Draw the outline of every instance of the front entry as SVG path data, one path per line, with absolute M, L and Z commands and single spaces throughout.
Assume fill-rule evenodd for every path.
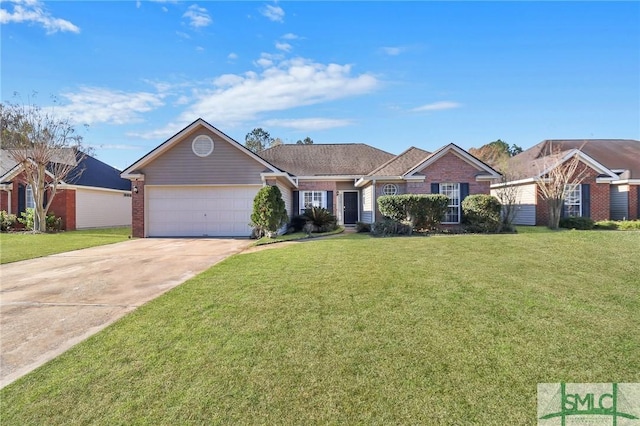
M 355 225 L 358 220 L 359 205 L 358 202 L 358 192 L 348 192 L 344 191 L 343 194 L 343 219 L 344 225 Z

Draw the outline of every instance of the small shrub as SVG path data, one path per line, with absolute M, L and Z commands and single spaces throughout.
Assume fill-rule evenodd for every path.
M 24 212 L 21 213 L 21 217 L 18 218 L 17 221 L 23 224 L 26 230 L 30 231 L 34 231 L 35 217 L 35 209 L 31 208 L 27 208 Z M 46 217 L 46 231 L 51 232 L 60 231 L 62 222 L 61 218 L 55 216 L 54 212 L 49 212 Z
M 325 208 L 317 207 L 311 207 L 313 208 L 306 209 L 304 215 L 313 227 L 313 232 L 328 232 L 337 229 L 337 220 L 335 216 Z
M 595 223 L 591 218 L 585 217 L 577 217 L 572 216 L 568 217 L 564 217 L 560 219 L 559 226 L 562 228 L 581 230 L 589 230 L 594 228 Z
M 618 229 L 621 230 L 640 230 L 640 220 L 634 220 L 632 221 L 622 221 L 618 223 Z
M 609 230 L 640 230 L 640 220 L 622 221 L 617 221 L 607 220 L 605 221 L 599 221 L 594 224 L 594 229 Z
M 610 220 L 606 220 L 604 221 L 599 221 L 594 224 L 594 229 L 611 230 L 617 230 L 618 228 L 618 222 Z
M 17 216 L 14 214 L 10 214 L 5 211 L 0 211 L 0 231 L 5 232 L 6 232 L 12 229 L 15 225 L 17 221 Z
M 499 231 L 501 226 L 501 205 L 498 199 L 493 196 L 485 194 L 474 194 L 466 197 L 462 202 L 463 222 L 467 231 L 473 232 L 490 233 L 494 233 Z
M 394 235 L 410 235 L 412 231 L 411 225 L 394 220 L 389 218 L 386 218 L 381 221 L 378 221 L 371 225 L 371 233 L 376 236 L 382 236 L 382 237 Z
M 367 233 L 371 232 L 371 224 L 362 222 L 357 222 L 356 225 L 356 232 L 361 233 Z

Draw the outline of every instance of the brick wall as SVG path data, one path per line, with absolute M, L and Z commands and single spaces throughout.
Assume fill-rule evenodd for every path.
M 0 193 L 0 210 L 3 211 L 7 211 L 8 213 L 12 213 L 9 210 L 8 206 L 9 196 L 9 192 L 7 191 L 1 190 Z
M 62 219 L 62 229 L 67 230 L 76 230 L 76 190 L 61 190 L 55 195 L 48 212 Z
M 465 182 L 469 183 L 469 195 L 476 194 L 490 194 L 490 181 L 476 181 L 476 176 L 480 171 L 462 159 L 452 152 L 449 152 L 421 172 L 426 176 L 425 182 L 407 182 L 407 193 L 422 194 L 431 194 L 431 183 L 461 183 Z
M 146 236 L 144 234 L 145 224 L 145 205 L 144 201 L 145 183 L 144 181 L 131 181 L 132 199 L 132 237 L 142 238 Z M 133 189 L 137 186 L 137 192 Z
M 629 196 L 629 219 L 632 220 L 636 219 L 640 219 L 639 197 L 640 185 L 630 185 Z
M 590 217 L 595 221 L 606 220 L 610 218 L 610 185 L 607 183 L 596 183 L 596 179 L 598 174 L 595 170 L 588 168 L 586 177 L 580 182 L 590 185 Z M 538 188 L 536 208 L 536 225 L 547 225 L 549 220 L 548 202 L 543 199 L 539 188 Z M 586 168 L 587 166 L 582 166 Z

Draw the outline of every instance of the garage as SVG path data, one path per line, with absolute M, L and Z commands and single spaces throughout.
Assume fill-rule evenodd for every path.
M 249 223 L 255 196 L 262 185 L 237 185 L 235 186 L 147 186 L 145 189 L 147 197 L 147 235 L 151 237 L 249 237 L 252 229 Z

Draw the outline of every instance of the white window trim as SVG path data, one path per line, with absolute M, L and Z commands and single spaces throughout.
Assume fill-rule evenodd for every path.
M 25 209 L 35 209 L 35 200 L 32 187 L 29 183 L 25 188 Z
M 582 186 L 579 184 L 569 184 L 565 186 L 563 197 L 563 209 L 567 209 L 571 206 L 578 206 L 578 217 L 582 217 Z M 575 198 L 574 202 L 568 203 L 567 200 L 567 196 L 569 192 L 577 193 L 577 197 L 573 197 Z M 568 214 L 567 216 L 573 216 Z
M 382 188 L 382 195 L 398 195 L 399 191 L 399 189 L 397 185 L 392 183 L 386 183 L 388 184 L 384 184 Z M 393 188 L 393 193 L 387 193 L 387 189 L 389 188 L 389 189 Z
M 303 214 L 306 208 L 305 201 L 305 194 L 312 194 L 311 197 L 314 202 L 315 200 L 315 195 L 320 193 L 320 205 L 315 207 L 327 208 L 327 191 L 317 191 L 313 190 L 311 191 L 299 191 L 299 198 L 300 214 Z
M 460 183 L 449 182 L 439 183 L 439 193 L 443 195 L 447 195 L 444 190 L 448 186 L 454 186 L 453 190 L 457 191 L 457 203 L 452 203 L 451 197 L 449 197 L 450 201 L 447 207 L 447 212 L 445 215 L 445 219 L 448 215 L 449 208 L 455 208 L 457 211 L 457 221 L 453 221 L 449 222 L 447 221 L 443 221 L 442 224 L 460 224 L 461 214 Z

